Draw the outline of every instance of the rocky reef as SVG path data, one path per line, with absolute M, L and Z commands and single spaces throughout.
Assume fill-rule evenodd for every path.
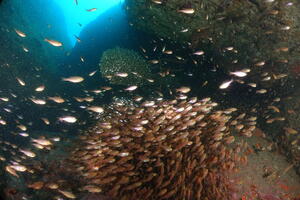
M 295 168 L 298 174 L 300 174 L 300 147 L 299 149 L 300 142 L 299 138 L 300 128 L 299 124 L 300 116 L 300 91 L 298 87 L 297 87 L 294 92 L 287 95 L 282 96 L 281 98 L 277 97 L 270 102 L 268 104 L 261 114 L 262 117 L 260 121 L 260 125 L 263 130 L 275 141 L 281 152 L 285 155 Z M 297 84 L 299 87 L 299 80 Z
M 165 40 L 169 40 L 180 45 L 187 50 L 186 57 L 192 57 L 200 65 L 201 61 L 210 60 L 212 65 L 227 72 L 244 68 L 249 67 L 257 73 L 262 71 L 275 74 L 288 73 L 299 62 L 298 56 L 300 52 L 299 48 L 300 20 L 300 6 L 299 2 L 291 2 L 286 0 L 278 1 L 234 1 L 214 0 L 210 1 L 152 0 L 126 0 L 126 8 L 130 22 L 135 28 L 151 34 L 155 37 Z M 268 82 L 262 82 L 264 87 L 271 87 L 277 81 L 278 77 L 274 77 Z M 200 50 L 202 51 L 200 58 L 194 53 Z
M 137 29 L 145 32 L 155 38 L 155 42 L 148 46 L 164 49 L 155 55 L 162 62 L 172 65 L 178 62 L 182 62 L 181 67 L 191 66 L 193 72 L 199 71 L 193 75 L 202 78 L 206 75 L 198 69 L 212 66 L 214 71 L 221 71 L 225 74 L 247 68 L 252 71 L 240 83 L 255 83 L 255 87 L 268 88 L 265 100 L 258 98 L 259 104 L 259 110 L 263 110 L 260 121 L 260 126 L 282 149 L 294 164 L 296 168 L 300 173 L 299 122 L 299 81 L 300 69 L 299 60 L 300 50 L 299 46 L 300 42 L 300 3 L 296 1 L 282 0 L 275 1 L 253 0 L 239 1 L 213 0 L 209 1 L 155 0 L 126 0 L 126 8 L 131 25 Z M 170 54 L 168 58 L 165 60 L 166 54 Z M 218 81 L 222 76 L 218 75 Z M 210 78 L 210 82 L 214 81 Z M 250 93 L 253 89 L 249 89 Z
M 270 127 L 276 134 L 280 134 L 282 136 L 278 138 L 280 144 L 282 148 L 286 150 L 286 154 L 289 159 L 297 170 L 298 174 L 300 174 L 300 146 L 299 148 L 300 142 L 299 138 L 300 128 L 300 123 L 299 125 L 300 117 L 300 90 L 298 89 L 294 94 L 282 100 L 282 111 L 281 115 L 285 118 L 285 122 L 280 124 L 278 124 L 274 127 L 281 127 L 276 131 Z M 274 126 L 274 124 L 271 125 Z

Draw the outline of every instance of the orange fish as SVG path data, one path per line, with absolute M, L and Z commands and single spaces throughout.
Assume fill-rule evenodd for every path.
M 26 34 L 23 32 L 19 30 L 15 29 L 15 32 L 21 37 L 26 37 Z
M 85 9 L 87 10 L 85 11 L 92 12 L 97 10 L 97 8 L 92 8 L 90 9 Z
M 52 46 L 59 47 L 63 45 L 61 42 L 55 40 L 51 40 L 46 38 L 43 40 L 45 41 L 52 45 Z
M 289 186 L 288 186 L 284 184 L 278 183 L 278 186 L 286 192 L 288 192 L 290 190 Z

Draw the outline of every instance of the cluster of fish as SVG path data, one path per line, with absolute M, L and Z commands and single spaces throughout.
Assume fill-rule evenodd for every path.
M 201 100 L 194 98 L 188 98 L 184 100 L 159 100 L 141 102 L 139 106 L 132 106 L 116 105 L 108 110 L 101 121 L 87 131 L 85 135 L 81 136 L 81 145 L 77 146 L 70 157 L 74 170 L 80 175 L 81 185 L 80 190 L 87 191 L 91 193 L 100 193 L 120 199 L 225 199 L 231 199 L 229 185 L 226 178 L 226 173 L 235 169 L 238 162 L 247 162 L 247 157 L 240 152 L 247 144 L 243 142 L 235 144 L 235 136 L 240 134 L 250 138 L 256 125 L 256 117 L 243 114 L 237 114 L 237 108 L 229 108 L 225 110 L 216 110 L 215 107 L 219 104 L 212 102 L 209 97 Z
M 224 68 L 228 75 L 228 80 L 220 81 L 219 85 L 219 89 L 228 89 L 234 83 L 242 84 L 249 87 L 249 91 L 253 91 L 258 95 L 270 93 L 270 85 L 277 81 L 283 83 L 289 75 L 286 65 L 290 65 L 291 61 L 285 52 L 290 52 L 292 48 L 284 41 L 287 39 L 282 39 L 281 43 L 277 41 L 280 44 L 270 44 L 276 55 L 282 53 L 274 58 L 270 58 L 266 56 L 260 58 L 255 55 L 245 64 L 245 59 L 240 59 L 239 54 L 247 52 L 239 46 L 238 41 L 228 41 L 226 45 L 223 43 L 219 44 L 215 42 L 227 34 L 229 34 L 221 31 L 215 34 L 222 36 L 210 35 L 206 35 L 205 29 L 209 29 L 209 25 L 202 27 L 200 21 L 198 30 L 194 30 L 193 25 L 185 24 L 185 29 L 179 32 L 188 32 L 194 35 L 198 31 L 201 36 L 203 30 L 202 43 L 194 46 L 191 38 L 183 45 L 187 53 L 190 49 L 189 55 L 178 55 L 178 51 L 182 53 L 182 48 L 174 49 L 166 48 L 166 42 L 167 39 L 159 38 L 155 43 L 154 49 L 141 48 L 143 52 L 149 55 L 159 52 L 159 43 L 165 43 L 161 51 L 162 55 L 156 56 L 164 59 L 152 59 L 148 62 L 152 64 L 166 65 L 170 68 L 174 68 L 175 61 L 186 63 L 191 61 L 198 67 L 209 67 L 206 65 L 212 65 L 212 71 L 222 71 Z M 239 2 L 216 1 L 210 5 L 210 2 L 198 2 L 190 3 L 175 10 L 183 17 L 187 16 L 191 16 L 191 22 L 215 4 L 220 6 L 224 4 L 240 6 Z M 248 4 L 265 4 L 271 8 L 266 9 L 266 13 L 270 13 L 271 16 L 280 15 L 282 11 L 279 6 L 291 7 L 295 4 L 291 1 L 286 3 L 266 0 L 267 1 L 249 1 Z M 147 13 L 140 13 L 142 16 L 134 18 L 133 20 L 139 29 L 142 25 L 149 24 L 160 27 L 159 17 L 152 16 L 155 11 Z M 152 0 L 153 4 L 158 4 L 158 6 L 149 5 L 149 11 L 155 7 L 159 9 L 166 6 L 166 10 L 171 7 L 172 3 L 167 1 L 159 0 Z M 287 25 L 281 25 L 278 32 L 287 33 L 294 31 L 292 24 L 297 23 L 290 19 L 288 23 L 280 22 Z M 207 47 L 206 40 L 209 40 L 215 51 L 220 53 L 224 60 L 228 60 L 229 63 L 225 64 L 219 62 L 218 56 L 211 56 L 212 50 Z M 132 2 L 128 4 L 128 13 L 131 14 L 139 11 L 137 4 Z M 206 20 L 209 24 L 214 22 L 216 16 L 218 11 L 209 13 Z M 177 18 L 176 22 L 172 17 L 169 21 L 176 26 L 181 26 L 181 21 Z M 239 23 L 237 23 L 237 27 L 232 31 L 232 35 L 239 33 Z M 204 86 L 214 81 L 212 79 L 204 82 Z M 251 49 L 260 52 L 259 48 L 248 47 Z M 177 35 L 177 29 L 168 28 L 175 31 L 172 34 Z M 270 67 L 274 61 L 278 67 Z M 174 10 L 172 15 L 165 17 L 169 17 L 176 14 Z M 270 31 L 270 33 L 265 33 L 271 35 L 274 31 Z M 176 60 L 173 62 L 167 62 L 171 60 Z M 201 8 L 207 8 L 205 11 Z M 246 40 L 249 38 L 241 38 Z M 251 54 L 247 55 L 251 58 Z M 181 38 L 179 33 L 178 38 Z M 260 26 L 266 26 L 264 24 Z M 268 45 L 266 40 L 266 46 Z
M 194 98 L 189 99 L 187 95 L 191 92 L 191 87 L 183 86 L 174 90 L 179 93 L 178 100 L 166 101 L 161 97 L 155 101 L 146 101 L 136 107 L 116 106 L 107 111 L 103 107 L 90 105 L 84 106 L 86 110 L 107 115 L 106 121 L 100 122 L 94 128 L 90 129 L 88 135 L 82 137 L 84 145 L 73 152 L 73 161 L 77 168 L 73 171 L 79 171 L 86 181 L 81 190 L 93 193 L 101 193 L 123 199 L 132 199 L 132 190 L 138 199 L 143 197 L 161 199 L 171 199 L 176 197 L 191 199 L 199 199 L 203 197 L 222 199 L 230 198 L 225 177 L 217 175 L 229 170 L 233 170 L 237 161 L 246 162 L 247 158 L 238 156 L 240 149 L 235 152 L 232 148 L 227 149 L 227 145 L 234 142 L 233 132 L 238 132 L 245 136 L 250 137 L 256 125 L 256 116 L 246 117 L 247 113 L 237 114 L 237 108 L 232 108 L 221 111 L 213 111 L 217 104 L 208 99 L 198 100 Z M 36 153 L 29 149 L 24 149 L 5 141 L 0 142 L 17 151 L 21 156 L 7 162 L 5 169 L 10 175 L 19 178 L 21 173 L 34 173 L 34 170 L 22 163 L 22 160 L 35 157 Z M 48 183 L 41 181 L 31 183 L 28 187 L 38 190 L 42 188 L 49 188 L 66 197 L 72 199 L 76 198 L 77 191 L 55 183 Z M 59 142 L 59 138 L 49 138 L 42 137 L 31 139 L 32 145 L 38 149 L 51 149 L 55 142 Z M 72 76 L 61 79 L 63 81 L 76 84 L 84 82 L 85 78 L 78 76 Z M 69 115 L 58 117 L 59 121 L 66 123 L 74 123 L 78 122 L 76 117 Z M 73 97 L 78 103 L 91 102 L 95 99 L 91 96 L 83 97 Z M 58 104 L 69 101 L 57 96 L 51 96 L 46 98 Z M 33 97 L 28 100 L 37 105 L 45 105 L 48 101 Z M 139 88 L 135 84 L 124 88 L 125 92 L 132 93 Z M 24 133 L 28 128 L 21 124 L 17 127 L 22 131 L 21 136 L 28 138 L 29 134 Z M 105 85 L 99 90 L 94 90 L 95 94 L 114 89 Z M 245 70 L 238 72 L 231 72 L 233 76 L 242 77 L 249 71 Z M 43 92 L 47 86 L 41 85 L 35 88 L 35 92 Z M 15 78 L 21 86 L 27 86 L 26 82 L 19 78 Z M 224 188 L 215 187 L 215 181 L 223 182 Z M 274 104 L 267 107 L 275 112 L 280 112 Z M 126 78 L 128 73 L 116 73 L 115 76 Z M 47 118 L 43 118 L 43 122 L 49 126 L 50 122 Z M 192 185 L 208 188 L 207 190 L 200 190 Z M 136 96 L 133 101 L 142 101 L 142 97 Z M 10 100 L 6 97 L 0 97 L 4 103 Z M 185 185 L 189 180 L 194 184 Z M 0 157 L 1 161 L 6 161 L 5 157 Z M 277 97 L 274 102 L 281 101 Z M 149 179 L 143 179 L 149 174 Z M 291 128 L 285 131 L 292 132 Z M 169 182 L 166 177 L 171 177 Z M 237 115 L 234 119 L 231 115 Z M 96 73 L 92 71 L 91 76 Z
M 239 60 L 235 59 L 232 62 L 233 65 L 237 65 L 238 70 L 232 71 L 227 71 L 228 80 L 222 81 L 218 81 L 219 83 L 218 89 L 223 90 L 228 90 L 233 83 L 241 84 L 249 88 L 249 91 L 255 91 L 257 95 L 266 94 L 270 91 L 270 84 L 272 84 L 276 81 L 284 83 L 288 77 L 288 73 L 280 73 L 275 70 L 271 71 L 268 69 L 262 69 L 266 65 L 266 61 L 262 61 L 250 63 L 248 68 L 242 67 L 244 68 L 238 67 Z M 181 50 L 178 49 L 167 48 L 164 39 L 161 38 L 162 41 L 156 40 L 151 41 L 153 48 L 149 49 L 148 48 L 140 47 L 141 51 L 145 58 L 149 60 L 149 63 L 153 65 L 153 66 L 157 65 L 164 66 L 158 74 L 162 77 L 171 76 L 175 77 L 176 69 L 182 67 L 180 71 L 184 71 L 185 65 L 188 62 L 192 61 L 196 67 L 202 67 L 207 68 L 207 66 L 201 66 L 203 62 L 207 59 L 205 55 L 205 51 L 201 50 L 197 50 L 190 52 L 185 55 L 180 55 L 176 53 Z M 213 80 L 206 80 L 201 84 L 199 82 L 199 86 L 205 87 L 206 86 L 215 84 Z M 234 46 L 224 47 L 221 51 L 228 52 L 233 51 L 237 51 Z M 220 66 L 216 66 L 209 71 L 215 72 L 220 70 Z M 155 54 L 154 58 L 150 58 L 147 54 Z M 175 64 L 180 66 L 174 69 L 174 67 L 168 67 Z M 187 73 L 188 76 L 194 76 L 194 73 Z M 279 62 L 286 63 L 289 61 L 285 60 Z M 160 57 L 160 59 L 156 59 L 155 57 Z M 213 57 L 209 59 L 213 61 Z M 269 88 L 264 88 L 267 86 Z

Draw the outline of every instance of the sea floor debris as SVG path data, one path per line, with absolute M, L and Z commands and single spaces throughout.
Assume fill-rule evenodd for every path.
M 247 139 L 249 146 L 246 151 L 248 160 L 246 165 L 241 165 L 235 174 L 233 174 L 232 179 L 235 183 L 237 192 L 238 199 L 257 200 L 295 200 L 300 197 L 300 178 L 295 169 L 293 163 L 290 163 L 282 150 L 273 142 L 259 129 L 257 127 L 252 137 Z

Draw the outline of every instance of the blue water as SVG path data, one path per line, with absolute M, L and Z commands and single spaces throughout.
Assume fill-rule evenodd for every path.
M 55 0 L 55 1 L 61 8 L 63 12 L 65 19 L 66 26 L 68 33 L 67 33 L 73 47 L 76 43 L 76 39 L 73 35 L 79 36 L 81 31 L 90 23 L 94 20 L 96 19 L 112 7 L 117 5 L 121 6 L 123 0 L 79 0 L 77 1 L 77 5 L 75 0 Z M 89 9 L 93 9 L 91 8 L 96 8 L 96 10 L 91 12 L 87 11 Z

